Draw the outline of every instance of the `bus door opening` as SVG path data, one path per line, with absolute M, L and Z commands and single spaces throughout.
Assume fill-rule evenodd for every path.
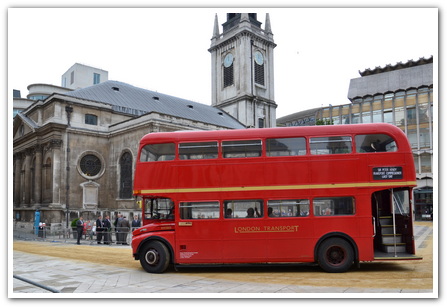
M 411 200 L 411 196 L 410 189 L 388 189 L 373 193 L 372 198 L 372 207 L 374 226 L 374 244 L 375 256 L 385 257 L 398 257 L 415 253 L 412 229 Z

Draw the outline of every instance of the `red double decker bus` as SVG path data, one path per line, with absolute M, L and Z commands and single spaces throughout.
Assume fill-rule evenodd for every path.
M 177 266 L 199 264 L 287 263 L 306 262 L 318 263 L 326 272 L 345 272 L 355 263 L 374 261 L 422 259 L 415 255 L 412 211 L 412 189 L 416 184 L 413 155 L 405 134 L 397 127 L 387 124 L 364 124 L 358 125 L 323 126 L 211 131 L 191 131 L 148 134 L 141 139 L 135 173 L 134 194 L 142 204 L 143 226 L 133 232 L 132 244 L 133 254 L 147 272 L 162 273 L 171 263 Z

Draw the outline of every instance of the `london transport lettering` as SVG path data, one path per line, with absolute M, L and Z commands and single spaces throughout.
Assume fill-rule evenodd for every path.
M 288 226 L 242 226 L 234 227 L 234 232 L 237 233 L 253 233 L 274 232 L 297 232 L 298 230 L 299 225 L 292 225 Z

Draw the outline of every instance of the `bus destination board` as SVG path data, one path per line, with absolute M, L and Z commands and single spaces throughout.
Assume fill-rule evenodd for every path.
M 402 167 L 377 167 L 373 168 L 373 179 L 376 180 L 388 180 L 403 179 L 403 172 Z

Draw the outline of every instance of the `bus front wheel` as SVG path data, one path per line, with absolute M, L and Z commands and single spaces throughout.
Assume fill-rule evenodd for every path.
M 161 273 L 165 271 L 168 267 L 170 258 L 168 249 L 165 244 L 158 241 L 152 241 L 144 245 L 140 253 L 140 262 L 145 271 L 152 273 Z
M 318 250 L 318 263 L 321 268 L 327 272 L 333 273 L 337 273 L 346 272 L 352 266 L 354 259 L 354 252 L 352 247 L 349 242 L 343 239 L 339 238 L 329 238 L 322 242 Z

